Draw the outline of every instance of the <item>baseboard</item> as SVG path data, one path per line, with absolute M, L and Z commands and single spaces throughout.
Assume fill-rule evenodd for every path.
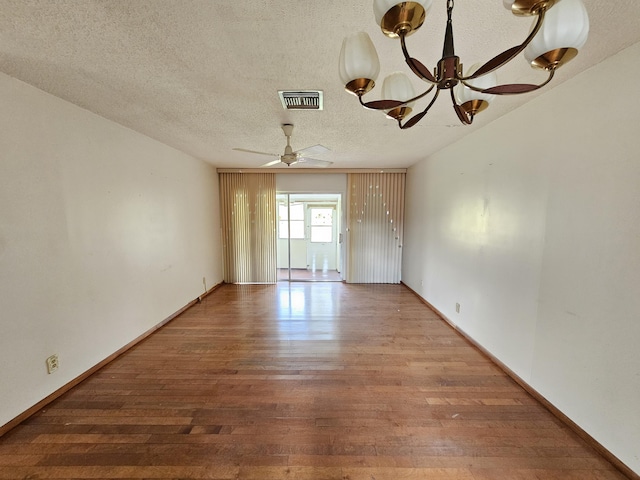
M 640 480 L 640 476 L 625 464 L 548 400 L 534 388 L 526 382 L 502 362 L 481 345 L 434 306 L 414 290 L 403 282 L 400 283 L 415 295 L 423 303 L 434 312 L 457 333 L 471 345 L 477 349 L 496 365 L 535 399 L 539 402 L 559 420 L 586 442 L 591 447 L 599 453 L 622 473 L 632 480 Z
M 91 368 L 58 389 L 4 425 L 0 427 L 0 437 L 36 413 L 68 391 L 75 387 L 90 376 L 98 371 L 161 328 L 191 307 L 220 287 L 224 283 L 219 283 L 208 290 L 200 296 L 193 300 L 177 311 L 118 350 Z
M 215 285 L 196 298 L 195 302 L 200 303 L 201 301 L 212 293 L 224 284 L 225 283 L 224 281 Z M 188 308 L 189 307 L 183 307 L 182 311 L 180 313 Z M 179 313 L 175 314 L 174 314 L 172 318 L 176 318 L 174 317 L 180 314 Z

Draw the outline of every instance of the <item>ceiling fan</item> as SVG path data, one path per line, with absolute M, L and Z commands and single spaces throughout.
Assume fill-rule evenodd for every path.
M 287 140 L 287 144 L 283 155 L 256 151 L 238 148 L 234 148 L 233 150 L 263 155 L 275 156 L 279 159 L 266 163 L 260 167 L 267 167 L 275 165 L 279 163 L 283 163 L 289 166 L 296 164 L 301 164 L 318 167 L 326 167 L 332 164 L 333 162 L 311 158 L 312 155 L 319 155 L 330 151 L 328 148 L 321 145 L 317 145 L 294 151 L 290 144 L 290 140 L 294 126 L 291 124 L 283 124 L 282 128 Z

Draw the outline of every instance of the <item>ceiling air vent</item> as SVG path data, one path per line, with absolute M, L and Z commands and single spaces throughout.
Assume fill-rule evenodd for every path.
M 323 92 L 316 90 L 299 90 L 297 91 L 278 91 L 279 96 L 284 109 L 289 110 L 323 110 Z

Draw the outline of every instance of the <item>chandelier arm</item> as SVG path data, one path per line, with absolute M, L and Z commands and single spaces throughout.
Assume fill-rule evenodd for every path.
M 511 48 L 503 52 L 487 62 L 472 74 L 468 76 L 457 78 L 460 80 L 470 80 L 481 76 L 491 72 L 503 66 L 508 63 L 521 53 L 528 46 L 539 31 L 542 25 L 545 15 L 545 8 L 539 10 L 538 14 L 538 18 L 534 28 L 522 44 Z
M 410 128 L 419 122 L 428 112 L 437 99 L 441 89 L 437 89 L 435 94 L 425 109 L 421 112 L 417 114 L 412 117 L 403 125 L 398 120 L 398 126 L 402 129 L 406 129 Z
M 460 80 L 466 87 L 477 92 L 494 95 L 512 95 L 531 92 L 547 85 L 553 78 L 555 73 L 555 68 L 550 69 L 548 78 L 542 83 L 537 85 L 533 84 L 505 84 L 483 89 L 481 88 L 475 87 L 464 80 Z
M 427 90 L 420 94 L 410 99 L 405 101 L 405 103 L 410 103 L 418 100 L 423 98 L 424 97 L 432 91 L 436 85 L 434 84 L 433 83 Z
M 368 102 L 363 102 L 361 96 L 359 97 L 360 103 L 363 107 L 374 110 L 387 110 L 399 107 L 418 100 L 424 97 L 432 91 L 435 85 L 431 85 L 427 90 L 420 94 L 414 97 L 404 101 L 394 100 L 379 100 Z
M 365 108 L 373 110 L 387 110 L 403 106 L 407 102 L 396 100 L 387 100 L 385 99 L 381 100 L 377 100 L 369 102 L 362 102 L 362 96 L 358 96 L 361 105 Z
M 471 125 L 473 121 L 474 117 L 473 113 L 467 113 L 457 102 L 454 91 L 453 89 L 450 89 L 451 98 L 454 109 L 459 119 L 463 124 L 467 125 Z
M 415 74 L 420 78 L 429 82 L 433 84 L 438 84 L 435 78 L 428 69 L 419 61 L 415 58 L 411 57 L 407 49 L 405 38 L 406 38 L 406 34 L 402 31 L 399 36 L 400 38 L 402 51 L 406 62 L 414 74 Z

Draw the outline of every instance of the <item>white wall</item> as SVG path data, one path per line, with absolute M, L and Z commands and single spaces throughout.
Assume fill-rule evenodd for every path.
M 0 76 L 0 341 L 0 426 L 12 419 L 186 305 L 204 291 L 203 276 L 210 287 L 221 281 L 218 187 L 216 171 L 207 164 L 4 75 Z M 46 371 L 45 358 L 58 353 L 61 368 L 49 376 Z
M 640 325 L 640 140 L 636 108 L 640 94 L 640 43 L 577 76 L 408 170 L 403 275 L 402 280 L 514 371 L 633 470 L 640 473 Z M 611 71 L 626 73 L 611 84 Z M 461 303 L 460 313 L 455 312 L 455 303 Z M 510 101 L 505 97 L 494 101 Z

